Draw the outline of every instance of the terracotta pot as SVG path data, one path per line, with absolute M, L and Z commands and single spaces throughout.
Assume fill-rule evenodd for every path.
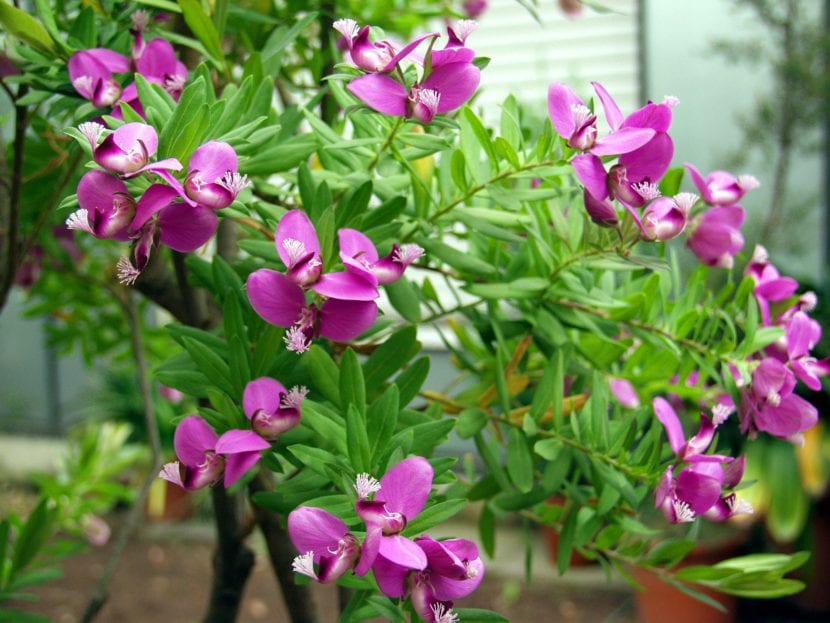
M 183 521 L 193 516 L 193 506 L 190 492 L 168 481 L 161 479 L 157 479 L 152 483 L 145 507 L 145 514 L 148 519 L 156 521 Z
M 725 608 L 725 613 L 697 599 L 662 581 L 657 575 L 646 569 L 634 568 L 631 573 L 644 590 L 634 591 L 640 623 L 664 623 L 669 620 L 673 623 L 732 623 L 737 620 L 737 598 L 696 585 L 692 587 L 715 600 Z M 696 565 L 711 565 L 737 555 L 743 538 L 727 542 L 714 548 L 701 548 L 692 552 L 677 568 Z

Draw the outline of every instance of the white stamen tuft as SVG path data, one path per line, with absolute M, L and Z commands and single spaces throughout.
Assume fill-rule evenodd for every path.
M 725 499 L 731 515 L 742 514 L 754 514 L 754 509 L 750 502 L 744 499 L 737 497 L 734 493 Z
M 433 619 L 434 623 L 457 623 L 459 620 L 458 615 L 453 612 L 451 608 L 446 608 L 444 604 L 437 602 L 430 607 L 433 613 Z
M 309 551 L 304 554 L 295 557 L 292 563 L 292 568 L 294 572 L 304 575 L 316 580 L 318 579 L 317 575 L 314 570 L 313 561 L 313 551 Z
M 727 419 L 734 409 L 734 408 L 724 404 L 716 404 L 712 409 L 713 423 L 715 427 L 720 426 Z
M 419 89 L 417 96 L 417 101 L 422 104 L 433 114 L 437 113 L 439 103 L 441 95 L 438 91 L 430 89 Z
M 699 196 L 693 193 L 683 192 L 674 196 L 673 199 L 676 205 L 687 214 L 692 208 L 698 200 Z
M 817 297 L 816 293 L 812 291 L 808 291 L 800 296 L 798 303 L 799 309 L 806 312 L 809 312 L 814 310 L 817 304 Z
M 662 103 L 670 108 L 674 108 L 679 104 L 679 100 L 676 96 L 670 95 L 665 95 Z
M 121 284 L 132 286 L 141 274 L 140 270 L 134 267 L 128 258 L 122 256 L 119 260 L 116 266 L 116 273 Z
M 84 231 L 94 235 L 88 219 L 88 211 L 82 208 L 70 214 L 65 223 L 67 229 Z
M 242 175 L 237 172 L 227 171 L 222 178 L 216 178 L 215 183 L 229 191 L 235 198 L 240 192 L 251 185 L 247 175 Z
M 364 500 L 376 493 L 381 489 L 381 485 L 379 481 L 367 473 L 361 473 L 357 475 L 355 484 L 353 486 L 360 500 Z
M 468 36 L 478 28 L 478 23 L 474 20 L 464 19 L 456 23 L 454 30 L 456 36 L 460 39 L 462 43 L 465 43 Z
M 593 114 L 589 108 L 583 104 L 571 104 L 571 111 L 576 129 L 581 127 Z
M 767 394 L 765 398 L 767 403 L 774 407 L 778 407 L 781 401 L 781 397 L 779 393 L 774 390 L 770 390 Z
M 282 241 L 282 245 L 289 257 L 289 268 L 296 264 L 301 259 L 306 255 L 306 249 L 304 243 L 298 240 L 291 238 L 287 238 Z
M 759 187 L 760 183 L 757 178 L 752 175 L 747 174 L 743 174 L 738 176 L 737 181 L 739 187 L 746 192 L 754 189 Z
M 421 257 L 425 254 L 425 250 L 421 247 L 419 245 L 410 243 L 411 244 L 404 244 L 394 252 L 392 259 L 396 262 L 403 264 L 404 266 L 408 266 L 413 262 Z
M 732 269 L 734 265 L 734 257 L 728 253 L 724 253 L 717 261 L 714 265 L 727 269 Z
M 675 498 L 672 503 L 677 523 L 685 523 L 693 521 L 695 515 L 687 503 Z
M 764 264 L 768 262 L 769 256 L 768 252 L 764 246 L 760 245 L 756 245 L 751 259 L 751 263 L 760 263 Z
M 101 136 L 107 129 L 102 124 L 95 122 L 85 122 L 78 125 L 78 130 L 88 139 L 93 150 L 96 148 Z
M 339 32 L 350 41 L 356 36 L 359 31 L 359 26 L 355 20 L 347 18 L 337 20 L 332 24 L 333 28 Z
M 131 14 L 130 18 L 132 22 L 133 26 L 135 30 L 141 31 L 145 29 L 149 23 L 150 19 L 150 15 L 146 10 L 140 9 Z
M 303 331 L 301 327 L 295 325 L 288 329 L 284 337 L 284 340 L 286 344 L 287 350 L 301 354 L 305 352 L 310 347 L 310 343 Z
M 661 196 L 661 193 L 657 185 L 645 181 L 643 182 L 630 185 L 645 201 L 650 201 Z
M 467 560 L 464 564 L 465 568 L 465 576 L 468 580 L 476 577 L 479 575 L 479 571 L 477 567 L 471 566 Z
M 184 486 L 181 478 L 180 465 L 178 461 L 165 464 L 159 472 L 158 477 L 182 487 Z
M 186 81 L 186 77 L 178 74 L 166 75 L 164 79 L 163 87 L 166 92 L 175 98 L 181 95 Z
M 294 409 L 299 410 L 302 402 L 308 393 L 308 389 L 304 386 L 295 386 L 290 389 L 288 393 L 284 395 L 280 402 L 280 408 L 287 409 Z

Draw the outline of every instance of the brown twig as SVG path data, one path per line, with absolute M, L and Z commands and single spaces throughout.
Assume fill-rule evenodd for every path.
M 162 456 L 159 432 L 154 412 L 146 370 L 146 363 L 141 334 L 141 324 L 135 302 L 130 292 L 121 292 L 118 298 L 124 310 L 131 333 L 132 349 L 143 408 L 144 422 L 151 450 L 151 465 L 136 499 L 128 512 L 126 520 L 119 530 L 118 535 L 93 593 L 81 619 L 82 623 L 91 623 L 109 598 L 108 586 L 121 558 L 124 549 L 135 528 L 139 516 L 143 511 L 151 485 L 156 478 L 162 464 Z

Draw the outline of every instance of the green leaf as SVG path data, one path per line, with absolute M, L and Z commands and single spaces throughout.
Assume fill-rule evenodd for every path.
M 362 369 L 356 355 L 352 349 L 348 348 L 343 355 L 341 360 L 339 384 L 340 402 L 342 408 L 346 409 L 349 405 L 353 405 L 359 412 L 363 416 L 366 410 L 366 393 Z
M 485 551 L 490 558 L 493 558 L 495 554 L 495 516 L 493 512 L 486 503 L 482 508 L 479 518 L 478 524 L 480 541 Z
M 576 530 L 578 514 L 573 506 L 569 512 L 559 536 L 557 555 L 557 568 L 560 575 L 563 575 L 569 566 L 574 543 L 574 539 Z
M 461 439 L 467 439 L 471 438 L 483 430 L 489 420 L 488 414 L 483 409 L 465 409 L 458 415 L 455 426 L 456 432 Z
M 510 430 L 507 447 L 507 470 L 511 479 L 519 491 L 527 493 L 533 488 L 533 460 L 525 436 L 520 430 L 514 428 Z
M 29 565 L 45 544 L 52 534 L 52 530 L 57 516 L 57 509 L 50 507 L 50 500 L 43 498 L 29 516 L 26 522 L 21 529 L 14 545 L 14 551 L 11 561 L 9 577 L 14 578 L 16 574 Z
M 348 449 L 348 455 L 352 466 L 356 472 L 362 472 L 370 470 L 371 453 L 368 436 L 366 429 L 366 420 L 364 416 L 353 403 L 349 403 L 346 419 L 346 433 Z
M 334 361 L 325 350 L 316 344 L 311 346 L 308 352 L 305 356 L 309 364 L 309 368 L 314 385 L 314 389 L 318 391 L 328 400 L 338 405 L 340 404 L 340 371 Z
M 394 433 L 397 426 L 400 399 L 397 385 L 391 384 L 379 399 L 374 402 L 368 410 L 367 415 L 368 437 L 371 451 L 372 463 L 376 463 L 379 457 L 387 447 Z
M 347 455 L 347 445 L 345 423 L 341 417 L 333 414 L 327 409 L 311 400 L 305 399 L 302 405 L 302 423 L 313 430 L 327 443 L 331 443 L 340 455 Z
M 438 240 L 422 238 L 418 240 L 418 244 L 424 248 L 430 257 L 434 257 L 440 260 L 459 271 L 470 273 L 477 276 L 482 275 L 495 275 L 498 269 L 468 252 L 462 252 Z
M 499 166 L 498 158 L 491 138 L 487 130 L 481 121 L 469 106 L 463 109 L 463 116 L 461 120 L 461 125 L 463 129 L 466 124 L 471 129 L 476 139 L 484 150 L 490 162 L 491 171 L 494 173 L 498 172 Z
M 433 505 L 426 508 L 414 519 L 409 523 L 404 531 L 404 535 L 417 535 L 426 531 L 452 517 L 464 508 L 468 503 L 465 498 L 447 500 Z
M 184 19 L 187 25 L 192 32 L 203 45 L 207 53 L 217 64 L 221 64 L 224 60 L 224 55 L 222 50 L 220 37 L 214 24 L 204 10 L 199 0 L 179 0 L 179 4 L 181 8 Z
M 399 388 L 400 404 L 401 409 L 405 407 L 416 397 L 428 375 L 430 367 L 430 361 L 428 357 L 423 357 L 418 359 L 409 367 L 403 371 L 395 378 L 394 383 Z
M 190 355 L 198 368 L 211 382 L 223 391 L 230 395 L 234 395 L 234 387 L 230 380 L 230 370 L 228 364 L 213 350 L 191 338 L 185 337 L 182 340 L 183 345 Z
M 408 322 L 418 323 L 421 319 L 420 299 L 418 287 L 405 277 L 403 277 L 392 283 L 385 285 L 385 289 L 391 304 Z
M 459 617 L 459 621 L 463 621 L 467 623 L 508 623 L 508 619 L 497 613 L 489 610 L 476 608 L 453 608 L 453 612 Z
M 508 283 L 477 283 L 464 286 L 465 290 L 474 295 L 489 299 L 521 299 L 538 297 L 547 289 L 550 284 L 549 280 L 539 277 L 524 277 Z
M 386 379 L 393 375 L 415 356 L 420 349 L 420 344 L 417 340 L 417 329 L 413 326 L 407 326 L 398 330 L 374 351 L 363 365 L 363 374 L 367 388 L 379 388 Z
M 15 37 L 50 56 L 54 56 L 57 52 L 54 42 L 47 31 L 40 22 L 30 15 L 5 2 L 0 2 L 0 22 L 8 32 Z

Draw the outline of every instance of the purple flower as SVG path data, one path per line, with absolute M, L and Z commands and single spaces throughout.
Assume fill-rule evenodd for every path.
M 782 277 L 776 267 L 769 262 L 767 250 L 762 245 L 757 245 L 754 250 L 752 258 L 745 271 L 746 274 L 752 277 L 756 284 L 753 293 L 761 311 L 764 326 L 770 326 L 773 320 L 770 311 L 770 303 L 780 302 L 793 296 L 798 288 L 798 282 L 794 279 L 787 277 Z
M 246 416 L 251 422 L 253 430 L 268 440 L 274 440 L 281 434 L 293 428 L 299 424 L 301 416 L 301 404 L 308 391 L 305 387 L 294 387 L 288 392 L 280 382 L 267 377 L 262 377 L 248 383 L 245 388 L 243 396 L 243 409 Z
M 219 437 L 205 420 L 197 415 L 190 415 L 180 422 L 174 434 L 174 448 L 179 461 L 166 464 L 158 476 L 188 490 L 199 489 L 217 482 L 224 472 L 224 487 L 229 487 L 239 480 L 249 469 L 259 461 L 262 450 L 269 448 L 270 444 L 253 431 L 230 430 Z
M 109 134 L 98 144 L 99 140 L 107 130 L 104 126 L 95 122 L 87 122 L 79 125 L 79 130 L 89 141 L 95 162 L 105 169 L 118 173 L 127 178 L 135 176 L 145 171 L 162 172 L 168 170 L 179 170 L 183 167 L 177 159 L 171 158 L 151 163 L 150 158 L 156 153 L 158 145 L 158 134 L 152 126 L 142 123 L 126 123 Z
M 79 208 L 66 219 L 67 229 L 85 231 L 98 238 L 109 238 L 122 241 L 130 240 L 128 228 L 136 213 L 136 204 L 123 181 L 112 174 L 99 170 L 91 170 L 82 177 L 78 185 L 77 192 Z
M 427 559 L 427 566 L 421 570 L 416 570 L 391 562 L 382 555 L 378 556 L 372 568 L 381 591 L 389 597 L 398 598 L 409 596 L 416 611 L 423 621 L 435 623 L 451 620 L 452 600 L 463 598 L 472 593 L 482 581 L 485 569 L 474 543 L 465 539 L 450 539 L 438 542 L 425 535 L 414 540 L 415 544 L 422 549 Z
M 672 198 L 660 197 L 648 204 L 642 215 L 642 227 L 647 240 L 667 241 L 681 234 L 685 228 L 690 210 L 697 200 L 698 196 L 690 193 L 680 193 Z
M 745 193 L 759 186 L 759 181 L 752 175 L 743 175 L 736 177 L 726 171 L 714 171 L 704 178 L 692 164 L 686 162 L 685 166 L 689 172 L 704 201 L 711 205 L 722 205 L 727 206 L 732 205 L 739 201 Z
M 116 102 L 121 94 L 121 85 L 113 76 L 114 73 L 124 73 L 130 70 L 130 62 L 128 58 L 111 50 L 103 48 L 95 48 L 76 52 L 69 58 L 68 65 L 69 76 L 74 88 L 81 96 L 90 101 L 98 108 L 111 106 Z
M 349 532 L 345 523 L 337 517 L 322 509 L 311 507 L 299 507 L 288 515 L 288 528 L 289 536 L 296 549 L 303 553 L 293 561 L 293 570 L 323 583 L 336 581 L 347 571 L 353 568 L 360 554 L 361 549 L 358 540 Z
M 614 377 L 609 377 L 608 381 L 611 392 L 620 404 L 628 408 L 639 408 L 640 404 L 639 396 L 633 386 L 628 380 Z
M 664 473 L 655 493 L 655 508 L 659 508 L 668 522 L 677 523 L 692 521 L 697 515 L 704 515 L 713 520 L 723 520 L 732 514 L 753 512 L 747 503 L 740 501 L 732 494 L 722 496 L 722 488 L 733 489 L 741 480 L 745 463 L 743 458 L 736 461 L 727 455 L 704 454 L 713 440 L 715 430 L 730 414 L 733 409 L 721 402 L 712 409 L 713 419 L 702 413 L 699 432 L 687 441 L 675 411 L 665 399 L 658 397 L 652 403 L 656 415 L 666 431 L 670 446 L 680 460 L 690 463 L 674 476 L 674 467 L 670 465 Z
M 700 216 L 696 218 L 692 226 L 692 232 L 687 241 L 687 245 L 701 262 L 710 266 L 719 266 L 725 268 L 731 268 L 734 263 L 734 256 L 743 248 L 744 240 L 740 228 L 744 221 L 745 213 L 742 207 L 737 205 L 717 206 L 708 210 Z
M 782 362 L 772 357 L 767 357 L 753 370 L 750 386 L 742 390 L 740 410 L 742 432 L 754 436 L 759 430 L 795 443 L 803 443 L 802 433 L 816 424 L 818 417 L 817 409 L 807 401 L 794 393 L 796 382 L 795 374 Z
M 802 311 L 796 311 L 787 320 L 785 337 L 787 353 L 790 365 L 795 374 L 813 391 L 820 391 L 822 386 L 819 377 L 824 376 L 830 373 L 830 359 L 818 360 L 810 355 L 810 351 L 820 340 L 822 331 L 819 323 Z
M 557 132 L 566 139 L 569 146 L 580 151 L 587 151 L 598 156 L 618 155 L 632 151 L 648 143 L 656 135 L 652 128 L 626 127 L 617 127 L 608 135 L 598 140 L 596 123 L 597 118 L 571 88 L 564 84 L 556 82 L 548 88 L 548 108 L 550 117 Z M 594 83 L 596 90 L 606 93 L 599 83 Z
M 247 281 L 247 292 L 254 310 L 267 322 L 273 325 L 290 328 L 284 338 L 289 350 L 300 353 L 308 349 L 312 340 L 320 336 L 339 342 L 351 340 L 370 327 L 377 317 L 377 305 L 372 301 L 344 300 L 329 298 L 319 306 L 315 303 L 307 303 L 302 289 L 284 274 L 268 269 L 260 269 L 251 273 Z
M 333 27 L 342 34 L 352 60 L 357 67 L 369 72 L 388 72 L 393 70 L 397 64 L 407 56 L 426 39 L 437 37 L 439 33 L 431 33 L 418 37 L 397 51 L 392 43 L 386 40 L 374 42 L 369 41 L 370 28 L 368 25 L 361 28 L 354 19 L 340 19 L 333 22 Z
M 489 0 L 465 0 L 462 6 L 462 9 L 470 19 L 476 19 L 482 15 L 486 11 L 489 6 Z
M 407 267 L 424 254 L 424 250 L 416 244 L 406 244 L 402 246 L 394 244 L 391 251 L 387 256 L 380 258 L 374 245 L 368 237 L 355 229 L 338 229 L 338 235 L 341 259 L 347 271 L 360 276 L 375 285 L 385 285 L 393 282 L 400 278 Z
M 191 205 L 181 201 L 179 193 L 171 187 L 160 184 L 153 184 L 144 193 L 137 203 L 135 216 L 129 226 L 129 231 L 134 241 L 133 252 L 134 260 L 131 264 L 125 257 L 118 263 L 119 277 L 122 283 L 133 284 L 149 262 L 152 249 L 158 241 L 176 251 L 184 253 L 197 249 L 209 240 L 217 228 L 218 218 L 211 209 L 197 205 Z
M 366 524 L 366 534 L 360 559 L 355 569 L 356 574 L 363 575 L 370 569 L 379 555 L 392 563 L 411 569 L 422 570 L 427 566 L 427 557 L 423 550 L 411 540 L 400 534 L 411 520 L 417 516 L 425 505 L 430 493 L 434 472 L 428 461 L 421 457 L 411 457 L 400 462 L 393 467 L 378 481 L 366 474 L 359 475 L 355 487 L 358 497 L 355 507 L 357 513 Z
M 385 74 L 369 74 L 351 81 L 348 85 L 348 90 L 369 107 L 384 114 L 409 118 L 413 117 L 425 124 L 431 122 L 435 115 L 447 113 L 461 106 L 473 95 L 480 81 L 480 70 L 474 65 L 467 62 L 451 62 L 435 68 L 423 82 L 415 84 L 409 89 L 399 82 Z
M 460 20 L 453 26 L 447 25 L 447 31 L 448 41 L 443 49 L 439 50 L 432 50 L 431 55 L 431 64 L 433 68 L 439 67 L 451 63 L 471 63 L 475 57 L 475 51 L 466 47 L 466 39 L 478 28 L 478 24 L 474 20 L 467 20 Z

